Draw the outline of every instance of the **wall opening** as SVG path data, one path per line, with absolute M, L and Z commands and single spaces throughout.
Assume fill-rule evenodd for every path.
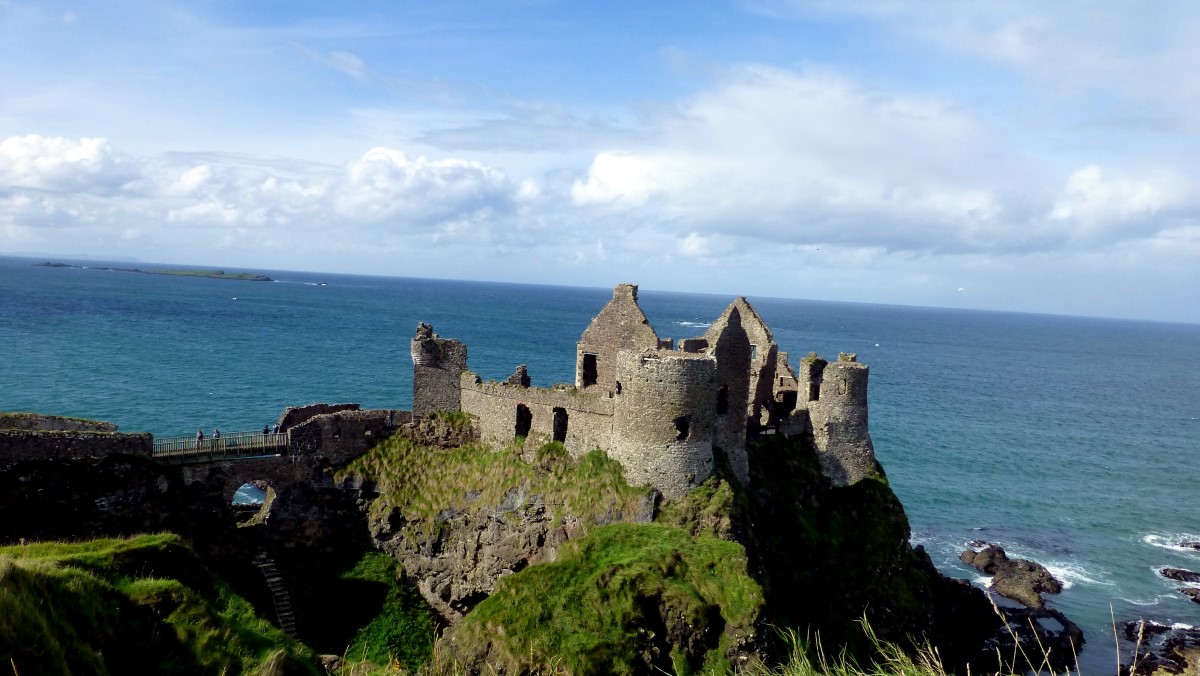
M 257 479 L 244 482 L 234 493 L 230 506 L 239 525 L 251 525 L 262 522 L 268 515 L 276 495 L 275 491 L 266 480 Z
M 689 421 L 687 416 L 681 416 L 674 419 L 674 424 L 677 431 L 677 435 L 676 440 L 686 440 L 689 435 Z
M 758 346 L 755 344 L 750 344 L 750 360 L 756 360 L 758 355 Z
M 559 407 L 553 407 L 553 425 L 552 440 L 558 442 L 566 442 L 568 424 L 568 415 L 566 409 Z
M 716 413 L 720 415 L 728 414 L 728 386 L 724 385 L 720 387 L 717 393 L 716 408 Z
M 598 379 L 597 354 L 584 353 L 583 357 L 581 386 L 586 387 L 597 384 Z
M 523 404 L 517 404 L 514 436 L 519 437 L 527 437 L 530 431 L 532 424 L 532 414 L 529 408 Z
M 808 401 L 819 401 L 820 386 L 820 382 L 810 382 L 808 385 Z

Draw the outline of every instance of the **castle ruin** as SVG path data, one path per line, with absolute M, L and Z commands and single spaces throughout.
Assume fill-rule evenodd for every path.
M 463 411 L 476 419 L 481 441 L 503 447 L 519 437 L 536 444 L 557 440 L 575 457 L 599 448 L 620 462 L 631 485 L 653 485 L 669 498 L 681 495 L 713 474 L 719 448 L 737 480 L 749 485 L 747 437 L 757 434 L 811 435 L 824 474 L 834 486 L 850 485 L 878 470 L 867 426 L 867 366 L 848 353 L 829 363 L 813 353 L 801 360 L 798 375 L 758 314 L 743 296 L 734 300 L 702 336 L 673 341 L 659 337 L 638 305 L 636 284 L 618 284 L 612 298 L 586 328 L 577 344 L 575 383 L 532 388 L 524 364 L 506 382 L 485 381 L 467 369 L 467 348 L 460 341 L 436 337 L 430 325 L 421 323 L 412 342 L 414 418 L 438 411 Z

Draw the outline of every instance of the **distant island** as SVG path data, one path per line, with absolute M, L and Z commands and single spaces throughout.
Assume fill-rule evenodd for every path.
M 250 281 L 262 281 L 269 282 L 274 280 L 265 275 L 246 273 L 227 273 L 222 270 L 176 269 L 164 269 L 144 270 L 137 268 L 118 268 L 99 266 L 85 266 L 47 261 L 33 265 L 39 267 L 66 268 L 83 268 L 97 270 L 127 272 L 147 274 L 210 278 L 215 279 Z

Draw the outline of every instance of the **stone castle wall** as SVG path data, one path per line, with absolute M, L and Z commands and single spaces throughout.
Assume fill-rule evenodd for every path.
M 60 431 L 118 432 L 118 426 L 110 422 L 91 420 L 61 416 L 31 413 L 0 413 L 0 429 L 27 430 Z
M 298 407 L 287 407 L 277 421 L 281 432 L 284 432 L 318 415 L 347 411 L 356 411 L 360 409 L 360 405 L 356 403 L 331 404 L 323 403 L 317 403 Z
M 658 488 L 668 498 L 679 496 L 706 479 L 713 470 L 713 441 L 716 361 L 707 355 L 678 352 L 650 351 L 639 353 L 625 351 L 618 356 L 617 381 L 619 391 L 615 397 L 613 442 L 607 453 L 621 463 L 631 484 L 649 484 Z
M 416 337 L 410 342 L 410 353 L 414 365 L 413 386 L 413 416 L 423 418 L 436 411 L 455 411 L 460 409 L 460 376 L 467 368 L 467 348 L 461 341 L 437 338 L 429 324 L 422 323 L 418 327 Z
M 482 382 L 474 373 L 463 373 L 461 384 L 462 410 L 477 417 L 481 441 L 500 448 L 509 444 L 517 434 L 518 405 L 525 406 L 530 414 L 527 446 L 539 446 L 554 439 L 556 409 L 560 409 L 566 418 L 564 445 L 573 456 L 578 456 L 597 448 L 609 448 L 613 431 L 613 399 L 606 396 L 594 396 L 575 389 L 549 389 L 498 382 Z
M 295 456 L 319 455 L 332 464 L 344 463 L 364 453 L 378 441 L 388 436 L 398 427 L 411 421 L 413 415 L 407 411 L 383 409 L 347 410 L 317 415 L 294 427 L 288 433 L 288 455 Z
M 32 460 L 102 459 L 110 455 L 119 454 L 151 457 L 153 450 L 153 436 L 148 433 L 121 433 L 88 431 L 0 429 L 0 462 L 4 464 Z
M 585 329 L 577 346 L 576 387 L 583 389 L 597 388 L 601 390 L 612 391 L 616 382 L 618 352 L 625 350 L 640 351 L 644 349 L 656 349 L 660 347 L 660 340 L 637 303 L 638 286 L 631 284 L 618 284 L 614 289 L 613 297 Z M 589 383 L 587 362 L 590 354 L 595 360 L 595 383 Z
M 843 355 L 832 365 L 814 355 L 804 358 L 796 374 L 765 323 L 744 297 L 736 298 L 701 337 L 680 339 L 678 351 L 671 350 L 669 339 L 659 339 L 637 303 L 637 285 L 618 284 L 611 299 L 586 328 L 577 344 L 575 387 L 531 388 L 523 365 L 505 382 L 485 382 L 466 370 L 466 347 L 459 341 L 438 339 L 428 324 L 421 324 L 411 346 L 414 369 L 414 415 L 422 419 L 435 410 L 463 411 L 474 416 L 481 440 L 502 448 L 521 435 L 532 447 L 556 439 L 575 456 L 599 447 L 621 463 L 631 484 L 652 484 L 668 496 L 678 496 L 711 475 L 714 465 L 713 448 L 720 447 L 726 454 L 735 478 L 747 485 L 750 481 L 746 437 L 766 429 L 789 436 L 812 434 L 825 474 L 836 485 L 849 485 L 877 471 L 867 425 L 867 368 L 852 355 Z
M 747 414 L 751 401 L 751 381 L 746 377 L 751 371 L 751 343 L 747 331 L 743 327 L 739 310 L 731 308 L 710 330 L 712 345 L 708 352 L 716 359 L 715 383 L 716 394 L 712 403 L 715 415 L 715 429 L 714 444 L 723 450 L 736 477 L 746 486 L 749 481 L 749 470 L 746 450 L 747 428 Z

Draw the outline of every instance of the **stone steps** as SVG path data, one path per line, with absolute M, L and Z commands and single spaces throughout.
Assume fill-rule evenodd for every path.
M 264 576 L 268 589 L 271 593 L 278 625 L 287 635 L 293 638 L 298 638 L 298 618 L 292 606 L 291 600 L 283 578 L 274 561 L 265 550 L 259 550 L 252 561 Z

